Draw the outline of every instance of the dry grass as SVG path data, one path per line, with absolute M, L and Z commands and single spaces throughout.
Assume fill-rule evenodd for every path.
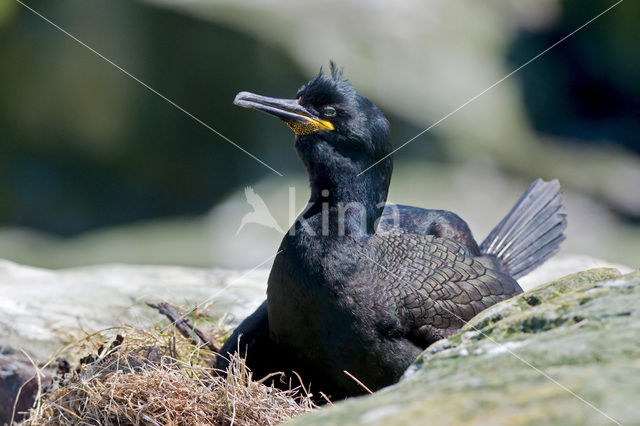
M 298 389 L 285 391 L 266 386 L 252 378 L 242 359 L 237 357 L 231 361 L 226 379 L 221 377 L 210 367 L 215 355 L 194 345 L 177 332 L 162 329 L 146 330 L 124 327 L 109 345 L 104 338 L 92 342 L 99 348 L 78 362 L 70 371 L 60 373 L 54 383 L 37 401 L 23 425 L 47 425 L 70 424 L 93 425 L 127 424 L 142 425 L 272 425 L 285 421 L 314 407 L 311 399 Z M 218 330 L 215 335 L 222 335 Z M 86 340 L 81 344 L 86 347 Z

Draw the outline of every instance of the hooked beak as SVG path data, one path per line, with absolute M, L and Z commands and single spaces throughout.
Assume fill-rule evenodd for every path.
M 320 130 L 325 130 L 330 131 L 335 129 L 334 125 L 329 121 L 321 119 L 299 104 L 296 99 L 285 99 L 273 98 L 259 95 L 248 92 L 241 92 L 236 95 L 233 103 L 238 106 L 254 109 L 270 114 L 281 119 L 293 130 L 296 135 L 307 135 Z

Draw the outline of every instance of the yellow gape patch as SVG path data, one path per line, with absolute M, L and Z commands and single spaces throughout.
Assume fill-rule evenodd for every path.
M 325 130 L 332 131 L 336 129 L 331 122 L 325 120 L 315 119 L 310 119 L 304 122 L 285 121 L 286 125 L 291 128 L 296 135 L 307 135 L 315 132 L 321 130 Z

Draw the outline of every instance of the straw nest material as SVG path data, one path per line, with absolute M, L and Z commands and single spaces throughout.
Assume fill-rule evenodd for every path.
M 211 367 L 215 358 L 211 351 L 195 344 L 174 330 L 169 326 L 148 330 L 126 327 L 119 328 L 109 337 L 102 335 L 78 342 L 67 354 L 67 360 L 81 347 L 86 350 L 88 342 L 94 345 L 93 351 L 72 365 L 65 361 L 58 366 L 58 374 L 52 385 L 39 396 L 23 425 L 54 425 L 65 424 L 98 425 L 126 424 L 143 425 L 274 425 L 314 408 L 314 404 L 302 387 L 284 390 L 266 386 L 260 381 L 254 381 L 243 360 L 237 356 L 232 359 L 225 379 Z M 225 335 L 218 329 L 214 333 L 219 337 Z

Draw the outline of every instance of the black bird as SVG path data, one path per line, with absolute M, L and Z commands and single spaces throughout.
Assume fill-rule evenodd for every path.
M 507 215 L 479 247 L 465 222 L 452 212 L 385 204 L 392 171 L 391 145 L 388 121 L 373 103 L 356 92 L 332 62 L 330 77 L 321 72 L 297 92 L 295 100 L 278 99 L 242 92 L 236 96 L 234 104 L 265 112 L 280 118 L 296 133 L 295 147 L 308 172 L 311 189 L 309 205 L 284 237 L 270 274 L 266 301 L 250 316 L 241 323 L 222 348 L 217 367 L 225 370 L 230 354 L 239 350 L 257 378 L 276 371 L 295 371 L 316 391 L 321 391 L 335 399 L 365 393 L 364 387 L 375 390 L 396 382 L 420 352 L 435 341 L 455 333 L 464 323 L 489 306 L 523 292 L 516 279 L 533 269 L 558 251 L 567 224 L 558 182 L 535 181 Z M 481 182 L 468 182 L 484 192 Z

